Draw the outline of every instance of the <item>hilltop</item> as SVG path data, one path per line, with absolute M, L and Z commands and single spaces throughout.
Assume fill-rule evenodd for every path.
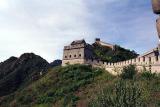
M 18 58 L 14 57 L 12 57 L 1 63 L 0 64 L 0 96 L 6 95 L 12 93 L 23 86 L 24 88 L 25 86 L 25 85 L 30 83 L 36 80 L 40 77 L 40 73 L 45 73 L 47 68 L 50 66 L 48 62 L 39 56 L 32 53 L 25 53 Z
M 114 51 L 112 48 L 104 46 L 100 44 L 96 43 L 92 44 L 93 48 L 93 52 L 95 57 L 97 58 L 95 59 L 99 59 L 106 62 L 118 62 L 127 60 L 136 58 L 138 55 L 135 51 L 132 50 L 132 51 L 128 49 L 126 49 L 120 46 L 116 45 L 114 47 Z

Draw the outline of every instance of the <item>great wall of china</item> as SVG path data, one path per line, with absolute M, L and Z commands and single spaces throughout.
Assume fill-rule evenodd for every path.
M 147 71 L 151 71 L 156 73 L 160 73 L 160 56 L 153 56 L 149 57 L 139 56 L 139 57 L 125 61 L 115 63 L 111 63 L 95 60 L 85 60 L 85 62 L 83 63 L 90 65 L 95 66 L 93 67 L 98 67 L 103 68 L 113 74 L 116 75 L 120 73 L 124 66 L 127 66 L 131 64 L 131 65 L 135 65 L 137 68 L 139 72 L 144 71 L 145 68 Z
M 91 45 L 87 44 L 84 40 L 79 40 L 77 41 L 73 41 L 69 46 L 65 46 L 64 49 L 64 53 L 63 57 L 62 66 L 64 66 L 68 64 L 82 64 L 91 65 L 95 67 L 98 67 L 103 68 L 111 73 L 116 75 L 116 74 L 120 72 L 124 66 L 127 66 L 131 64 L 136 66 L 138 70 L 139 71 L 143 71 L 145 69 L 149 71 L 160 73 L 160 57 L 158 48 L 153 49 L 147 52 L 142 55 L 141 55 L 134 59 L 132 59 L 125 61 L 113 63 L 108 62 L 104 62 L 100 60 L 97 60 L 92 58 L 93 56 L 92 51 L 90 51 L 90 49 Z M 111 44 L 106 43 L 106 45 L 103 41 L 103 46 L 107 47 L 111 47 Z M 97 42 L 96 40 L 95 42 Z M 99 43 L 101 43 L 100 41 Z
M 68 46 L 65 46 L 64 49 L 63 57 L 62 66 L 65 66 L 67 63 L 72 64 L 84 64 L 91 65 L 95 67 L 98 67 L 103 68 L 111 73 L 115 75 L 119 74 L 124 66 L 126 66 L 131 65 L 129 64 L 135 65 L 139 72 L 143 71 L 145 69 L 149 71 L 154 72 L 160 73 L 160 16 L 156 21 L 156 25 L 158 33 L 159 41 L 159 45 L 155 48 L 147 52 L 142 55 L 141 55 L 134 59 L 132 59 L 125 61 L 113 63 L 105 62 L 98 60 L 92 59 L 93 54 L 92 53 L 90 50 L 90 45 L 85 42 L 84 40 L 74 41 Z M 160 0 L 152 0 L 152 4 L 153 10 L 154 13 L 159 15 L 160 13 Z M 97 42 L 104 46 L 112 48 L 114 51 L 114 45 L 106 43 L 100 41 L 100 39 L 97 39 L 96 42 Z

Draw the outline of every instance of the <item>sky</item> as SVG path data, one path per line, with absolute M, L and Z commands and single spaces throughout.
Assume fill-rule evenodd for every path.
M 156 32 L 155 22 L 157 15 L 153 14 L 151 4 L 151 0 L 88 0 L 0 0 L 0 62 L 5 60 L 12 56 L 18 57 L 22 54 L 27 52 L 32 52 L 42 57 L 48 61 L 51 62 L 56 59 L 62 59 L 63 51 L 63 47 L 70 44 L 74 40 L 85 39 L 89 43 L 93 43 L 96 37 L 108 43 L 117 44 L 128 49 L 134 50 L 138 53 L 141 54 L 157 46 L 158 41 L 157 30 Z

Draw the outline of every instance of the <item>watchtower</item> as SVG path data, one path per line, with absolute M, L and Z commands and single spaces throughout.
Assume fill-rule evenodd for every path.
M 88 59 L 92 59 L 93 57 L 93 55 L 92 46 L 86 43 L 85 40 L 75 40 L 77 41 L 73 41 L 69 46 L 65 46 L 64 48 L 63 57 L 62 66 L 65 66 L 67 64 L 85 64 L 85 61 Z

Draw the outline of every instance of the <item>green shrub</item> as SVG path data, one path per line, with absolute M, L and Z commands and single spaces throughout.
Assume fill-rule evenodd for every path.
M 24 105 L 29 103 L 32 102 L 33 96 L 30 94 L 27 94 L 23 95 L 19 97 L 18 97 L 17 101 L 18 100 L 20 104 Z
M 136 83 L 132 81 L 127 81 L 129 82 L 122 80 L 117 83 L 116 84 L 113 88 L 107 87 L 107 88 L 102 90 L 100 94 L 93 100 L 89 103 L 89 107 L 146 107 L 146 101 L 148 98 L 148 94 L 142 86 L 141 84 Z
M 70 95 L 65 96 L 63 100 L 63 107 L 67 107 L 65 106 L 68 105 L 70 103 L 72 107 L 76 107 L 76 104 L 79 99 L 80 98 L 72 94 L 68 94 Z
M 135 65 L 128 65 L 130 66 L 125 66 L 123 69 L 121 74 L 120 75 L 121 78 L 124 79 L 133 79 L 136 74 L 138 71 L 136 69 Z
M 78 99 L 79 98 L 75 95 L 74 94 L 79 88 L 91 83 L 94 79 L 95 77 L 100 75 L 103 71 L 103 69 L 96 68 L 92 68 L 92 66 L 82 65 L 67 65 L 69 66 L 58 68 L 54 69 L 50 71 L 42 78 L 35 83 L 33 83 L 31 87 L 25 90 L 22 90 L 18 97 L 17 101 L 21 103 L 22 104 L 28 105 L 31 103 L 34 105 L 49 104 L 53 104 L 60 100 L 64 99 L 64 105 L 68 105 L 70 104 L 73 106 L 75 106 Z
M 151 80 L 155 78 L 156 78 L 156 73 L 152 73 L 151 71 L 143 71 L 141 74 L 142 79 Z
M 46 104 L 54 102 L 54 98 L 53 97 L 43 96 L 41 98 L 40 96 L 37 100 L 37 103 L 40 104 Z
M 93 52 L 95 57 L 104 61 L 109 62 L 118 62 L 127 60 L 132 59 L 137 57 L 138 55 L 136 52 L 128 50 L 129 49 L 125 49 L 117 45 L 113 48 L 116 48 L 113 50 L 110 48 L 108 48 L 104 46 L 94 43 L 93 46 Z

